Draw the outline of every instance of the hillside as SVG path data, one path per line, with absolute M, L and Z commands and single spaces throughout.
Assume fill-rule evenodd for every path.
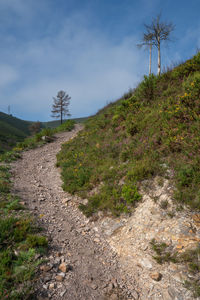
M 16 142 L 21 141 L 30 134 L 29 130 L 28 128 L 31 122 L 25 121 L 4 113 L 0 111 L 0 153 L 1 153 L 5 150 L 7 150 L 14 146 Z
M 56 120 L 54 121 L 42 122 L 42 126 L 44 126 L 46 128 L 55 128 L 59 126 L 60 124 L 60 120 Z M 77 123 L 81 123 L 85 122 L 88 118 L 89 117 L 84 117 L 80 118 L 77 118 L 69 119 L 75 121 Z M 63 120 L 64 123 L 67 120 Z
M 72 199 L 77 198 L 79 207 L 82 211 L 95 225 L 98 231 L 103 231 L 108 243 L 120 259 L 122 268 L 137 282 L 140 299 L 181 299 L 188 300 L 200 297 L 200 263 L 199 259 L 200 249 L 200 134 L 200 52 L 191 59 L 160 76 L 145 76 L 143 80 L 133 92 L 127 94 L 121 99 L 107 106 L 86 122 L 84 130 L 74 139 L 64 144 L 61 151 L 57 156 L 57 165 L 62 168 L 63 189 L 74 195 Z
M 200 130 L 200 52 L 191 59 L 160 76 L 145 76 L 143 80 L 134 91 L 118 101 L 107 106 L 86 122 L 85 130 L 81 132 L 77 138 L 63 145 L 62 150 L 57 156 L 58 164 L 62 169 L 63 186 L 66 191 L 88 199 L 88 203 L 79 206 L 88 217 L 99 210 L 111 212 L 115 215 L 130 211 L 142 197 L 139 191 L 141 184 L 156 176 L 160 176 L 162 182 L 165 178 L 170 179 L 174 188 L 173 199 L 181 206 L 186 204 L 193 208 L 200 208 L 200 138 L 199 134 Z

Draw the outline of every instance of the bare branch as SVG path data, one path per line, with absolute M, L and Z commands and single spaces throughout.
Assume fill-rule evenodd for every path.
M 160 54 L 161 41 L 170 41 L 170 36 L 171 32 L 175 29 L 175 26 L 171 23 L 161 22 L 161 14 L 160 14 L 155 18 L 153 19 L 151 24 L 149 25 L 145 24 L 146 33 L 144 34 L 148 35 L 146 36 L 151 35 L 152 39 L 152 45 L 156 46 L 158 50 L 158 73 L 160 76 L 161 68 L 161 52 Z

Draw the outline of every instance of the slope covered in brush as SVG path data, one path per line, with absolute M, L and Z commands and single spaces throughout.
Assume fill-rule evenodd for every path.
M 122 99 L 106 107 L 95 116 L 90 118 L 86 123 L 85 128 L 77 138 L 64 144 L 61 151 L 57 156 L 58 164 L 62 169 L 63 186 L 66 191 L 88 198 L 88 204 L 79 206 L 89 216 L 98 210 L 108 210 L 117 215 L 121 212 L 127 212 L 135 203 L 141 199 L 138 189 L 140 182 L 157 175 L 168 176 L 170 169 L 171 179 L 174 187 L 174 200 L 187 204 L 194 208 L 200 208 L 200 87 L 200 52 L 191 59 L 160 76 L 151 75 L 142 81 L 132 94 L 127 95 Z
M 16 142 L 21 141 L 30 134 L 29 130 L 28 128 L 31 123 L 32 122 L 25 121 L 12 116 L 4 113 L 0 111 L 0 153 L 7 149 L 10 149 Z

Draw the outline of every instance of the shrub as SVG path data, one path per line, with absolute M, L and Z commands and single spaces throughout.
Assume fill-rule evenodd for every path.
M 75 191 L 85 189 L 83 188 L 87 188 L 91 174 L 91 170 L 90 167 L 82 166 L 76 167 L 70 167 L 70 172 L 68 168 L 63 169 L 62 173 L 62 177 L 67 184 L 64 184 L 63 186 L 64 190 L 69 192 L 73 194 Z
M 188 186 L 192 183 L 195 173 L 193 167 L 190 165 L 185 165 L 181 166 L 177 173 L 176 179 L 177 177 L 177 182 L 178 186 L 183 187 Z
M 68 120 L 66 121 L 62 124 L 56 128 L 56 132 L 65 131 L 72 131 L 70 130 L 74 129 L 75 121 L 73 120 Z
M 162 200 L 160 203 L 160 207 L 163 209 L 167 209 L 167 208 L 169 204 L 167 200 Z
M 157 161 L 155 161 L 152 157 L 148 156 L 150 157 L 143 157 L 143 159 L 135 161 L 134 162 L 131 167 L 129 171 L 128 170 L 127 178 L 132 181 L 136 182 L 137 181 L 142 181 L 142 180 L 150 178 L 156 174 L 162 173 L 161 172 L 162 168 Z
M 5 193 L 9 193 L 10 189 L 10 185 L 8 181 L 0 179 L 0 192 Z
M 38 133 L 35 135 L 35 141 L 37 142 L 41 141 L 43 136 L 45 136 L 52 137 L 54 133 L 54 130 L 49 128 L 45 128 L 43 129 Z
M 144 76 L 144 79 L 138 87 L 136 91 L 136 95 L 141 101 L 145 103 L 149 103 L 153 101 L 155 99 L 156 95 L 157 81 L 157 77 L 153 74 L 152 74 L 148 76 Z
M 48 243 L 46 238 L 44 236 L 40 236 L 31 234 L 28 234 L 26 241 L 26 243 L 29 249 L 30 248 L 34 248 L 47 247 Z
M 200 71 L 200 51 L 198 54 L 193 57 L 193 58 L 186 61 L 185 63 L 181 64 L 175 68 L 172 72 L 172 78 L 176 79 L 179 78 L 181 79 L 188 76 L 192 73 L 198 71 Z
M 0 220 L 0 241 L 1 247 L 7 247 L 5 246 L 9 243 L 9 239 L 13 239 L 13 233 L 15 229 L 15 227 L 17 220 L 16 218 L 10 217 L 11 218 L 1 219 Z
M 22 210 L 23 208 L 24 207 L 20 204 L 18 199 L 15 199 L 9 202 L 5 205 L 5 209 L 8 211 L 15 210 Z
M 8 163 L 16 160 L 19 158 L 20 158 L 20 154 L 17 152 L 12 151 L 8 151 L 4 153 L 5 154 L 0 155 L 0 162 L 4 162 Z
M 122 190 L 122 196 L 126 202 L 128 204 L 132 204 L 140 200 L 141 200 L 142 196 L 139 193 L 136 186 L 132 183 L 130 182 L 127 184 L 123 185 Z
M 178 261 L 177 258 L 177 252 L 172 253 L 169 248 L 169 245 L 165 244 L 167 243 L 161 242 L 161 243 L 157 241 L 154 239 L 152 239 L 150 243 L 150 244 L 152 248 L 155 251 L 156 255 L 152 257 L 160 264 L 167 262 L 171 262 L 176 263 Z

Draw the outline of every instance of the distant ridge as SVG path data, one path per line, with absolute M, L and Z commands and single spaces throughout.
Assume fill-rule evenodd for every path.
M 30 135 L 29 126 L 34 122 L 32 121 L 28 121 L 22 120 L 11 115 L 1 112 L 0 113 L 0 153 L 3 153 L 4 151 L 9 150 L 18 142 L 23 141 L 26 137 Z M 59 126 L 60 124 L 60 120 L 54 120 L 56 121 L 42 122 L 41 123 L 41 127 L 44 128 L 55 128 Z M 88 119 L 88 117 L 84 117 L 80 118 L 75 118 L 71 120 L 73 120 L 77 123 L 82 123 Z
M 30 134 L 29 130 L 29 126 L 33 122 L 25 121 L 2 112 L 0 112 L 0 153 L 2 153 L 6 150 L 8 150 L 13 147 L 16 143 L 16 142 L 21 141 L 25 138 Z

